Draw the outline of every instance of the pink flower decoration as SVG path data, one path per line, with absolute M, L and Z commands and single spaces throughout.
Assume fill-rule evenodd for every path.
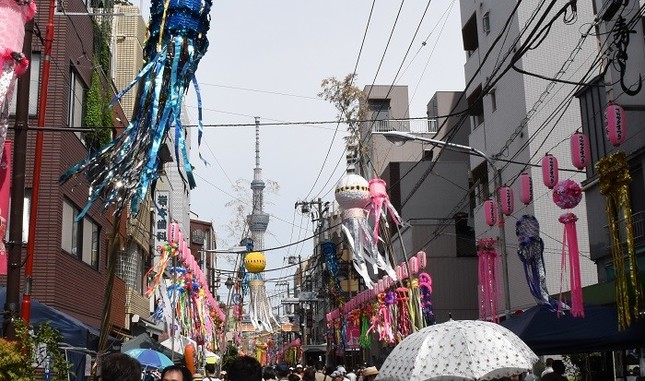
M 582 199 L 582 189 L 579 184 L 572 180 L 567 179 L 563 181 L 558 182 L 553 189 L 553 200 L 560 208 L 565 209 L 570 209 L 575 207 L 579 204 Z

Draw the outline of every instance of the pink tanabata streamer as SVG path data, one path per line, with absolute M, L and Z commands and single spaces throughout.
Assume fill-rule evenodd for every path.
M 398 225 L 400 224 L 400 216 L 396 210 L 390 202 L 386 187 L 386 182 L 379 178 L 370 179 L 369 186 L 370 194 L 371 198 L 371 202 L 369 206 L 370 214 L 374 216 L 374 228 L 373 235 L 375 242 L 378 242 L 379 236 L 378 230 L 380 223 L 380 218 L 382 213 L 386 219 L 388 212 L 394 223 Z
M 498 322 L 497 311 L 497 297 L 496 286 L 497 262 L 498 254 L 495 248 L 495 239 L 491 238 L 478 239 L 477 246 L 478 250 L 477 253 L 479 258 L 478 263 L 478 277 L 479 285 L 478 285 L 480 301 L 479 306 L 479 311 L 480 319 Z
M 576 227 L 577 217 L 572 213 L 567 213 L 560 216 L 559 221 L 564 224 L 563 244 L 561 265 L 563 273 L 566 269 L 566 258 L 567 254 L 566 249 L 568 246 L 569 265 L 571 296 L 571 314 L 575 317 L 584 317 L 584 310 L 579 258 L 579 251 Z M 560 305 L 562 305 L 562 297 L 560 294 Z

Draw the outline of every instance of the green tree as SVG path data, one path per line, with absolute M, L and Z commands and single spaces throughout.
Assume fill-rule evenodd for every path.
M 348 74 L 343 80 L 339 80 L 334 77 L 324 79 L 321 84 L 322 90 L 318 96 L 333 104 L 338 111 L 337 117 L 340 122 L 346 123 L 349 134 L 345 139 L 346 146 L 348 153 L 352 153 L 358 158 L 361 168 L 365 168 L 365 149 L 361 143 L 360 125 L 367 114 L 367 110 L 366 97 L 363 91 L 354 85 L 356 74 Z
M 85 132 L 83 136 L 88 146 L 95 149 L 107 143 L 111 140 L 111 133 L 114 122 L 112 112 L 107 99 L 108 95 L 103 86 L 96 61 L 94 61 L 94 69 L 92 74 L 90 87 L 87 94 L 87 105 L 83 125 L 92 130 Z
M 60 347 L 61 337 L 59 332 L 46 323 L 42 325 L 32 333 L 26 327 L 24 323 L 20 320 L 16 327 L 17 334 L 20 340 L 16 342 L 0 339 L 0 381 L 29 381 L 35 379 L 35 371 L 31 364 L 37 364 L 37 367 L 43 367 L 45 359 L 36 357 L 38 349 L 44 348 L 50 360 L 51 381 L 62 381 L 67 380 L 71 367 L 71 363 L 67 362 L 64 354 Z

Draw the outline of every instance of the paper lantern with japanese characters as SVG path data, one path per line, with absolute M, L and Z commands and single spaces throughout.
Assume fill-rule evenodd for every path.
M 619 105 L 611 103 L 606 107 L 605 114 L 607 133 L 607 137 L 614 147 L 617 147 L 623 143 L 626 139 L 626 118 L 624 109 Z

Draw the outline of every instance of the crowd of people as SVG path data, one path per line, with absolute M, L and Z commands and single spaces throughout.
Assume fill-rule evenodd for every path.
M 238 381 L 373 381 L 379 372 L 376 367 L 364 365 L 354 370 L 347 371 L 345 367 L 341 365 L 335 368 L 324 368 L 321 363 L 315 367 L 298 365 L 291 367 L 285 364 L 263 367 L 255 358 L 248 356 L 240 356 L 226 366 L 226 371 L 218 372 L 216 364 L 205 364 L 204 373 L 192 373 L 187 367 L 179 365 L 168 366 L 160 371 L 143 369 L 140 363 L 135 359 L 123 353 L 115 353 L 106 356 L 103 360 L 99 372 L 99 380 L 104 381 Z

